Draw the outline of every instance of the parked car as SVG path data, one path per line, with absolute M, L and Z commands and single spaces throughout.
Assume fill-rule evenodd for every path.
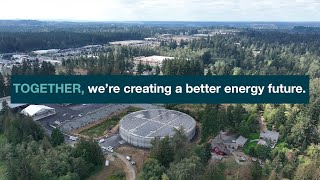
M 107 147 L 107 151 L 112 152 L 113 152 L 113 147 L 109 146 Z
M 105 142 L 105 139 L 100 139 L 98 143 L 100 144 L 101 143 Z
M 102 150 L 107 151 L 108 149 L 106 147 L 102 146 L 102 148 L 101 146 Z
M 70 136 L 69 139 L 73 141 L 77 141 L 78 139 L 78 137 L 72 136 Z
M 126 158 L 129 162 L 131 159 L 131 157 L 130 156 L 126 156 Z

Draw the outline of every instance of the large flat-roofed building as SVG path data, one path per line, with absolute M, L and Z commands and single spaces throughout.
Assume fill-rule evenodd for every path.
M 121 138 L 125 141 L 135 146 L 146 148 L 151 148 L 151 141 L 155 138 L 162 138 L 166 136 L 172 136 L 176 133 L 174 129 L 178 129 L 183 128 L 186 136 L 190 140 L 194 137 L 196 129 L 196 123 L 194 119 L 190 116 L 181 112 L 176 111 L 172 110 L 162 109 L 153 109 L 149 110 L 144 110 L 135 112 L 128 115 L 124 117 L 120 120 L 120 126 L 119 130 Z
M 21 113 L 27 116 L 29 116 L 33 118 L 33 120 L 39 120 L 52 115 L 56 114 L 55 109 L 47 106 L 41 105 L 29 105 L 29 106 L 22 110 Z
M 39 55 L 48 54 L 52 54 L 57 53 L 61 50 L 59 49 L 50 49 L 46 50 L 40 50 L 32 51 L 32 53 Z
M 117 41 L 111 42 L 108 44 L 113 45 L 127 46 L 131 46 L 138 45 L 136 46 L 143 45 L 147 42 L 143 40 L 126 40 L 124 41 Z
M 153 55 L 155 56 L 150 56 L 146 57 L 142 56 L 143 57 L 136 57 L 134 58 L 134 62 L 135 64 L 139 64 L 141 62 L 143 64 L 149 64 L 149 65 L 154 67 L 158 66 L 161 67 L 164 60 L 169 59 L 167 60 L 174 59 L 174 57 L 163 56 L 159 56 Z

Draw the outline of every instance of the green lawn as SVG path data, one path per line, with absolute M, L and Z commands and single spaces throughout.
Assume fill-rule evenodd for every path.
M 129 107 L 117 115 L 115 115 L 105 119 L 105 120 L 98 124 L 82 131 L 81 130 L 80 134 L 85 135 L 91 137 L 98 137 L 103 136 L 105 131 L 110 128 L 118 124 L 121 118 L 129 113 L 141 110 L 140 108 L 134 107 Z
M 250 135 L 249 133 L 248 139 L 250 140 L 259 139 L 260 136 L 259 133 L 251 133 Z
M 251 147 L 255 147 L 257 145 L 257 141 L 253 141 L 255 142 L 249 142 L 245 144 L 243 148 L 243 152 L 248 155 L 249 153 L 250 146 Z

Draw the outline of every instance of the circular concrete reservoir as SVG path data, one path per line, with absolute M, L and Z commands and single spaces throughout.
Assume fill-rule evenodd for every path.
M 138 147 L 149 148 L 151 147 L 151 140 L 155 138 L 162 138 L 166 136 L 173 136 L 175 132 L 174 129 L 183 128 L 186 135 L 189 140 L 190 140 L 194 137 L 196 129 L 196 121 L 190 116 L 184 113 L 172 110 L 162 109 L 152 109 L 148 110 L 144 110 L 131 113 L 127 115 L 120 120 L 120 126 L 119 130 L 121 138 L 128 143 Z

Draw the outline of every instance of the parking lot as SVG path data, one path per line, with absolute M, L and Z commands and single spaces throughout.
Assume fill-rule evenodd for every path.
M 121 144 L 118 142 L 122 141 L 122 140 L 119 134 L 117 134 L 106 138 L 104 138 L 104 142 L 100 143 L 99 142 L 100 147 L 104 147 L 106 148 L 110 146 L 113 148 L 116 148 Z
M 100 108 L 107 106 L 106 104 L 92 104 L 88 105 L 82 104 L 69 105 L 55 104 L 45 104 L 45 105 L 50 107 L 55 108 L 56 114 L 53 115 L 42 119 L 37 121 L 40 123 L 48 130 L 51 131 L 53 127 L 51 126 L 58 126 L 61 122 L 61 124 L 66 122 L 66 121 L 78 118 L 81 113 L 83 116 Z
M 50 107 L 55 108 L 56 114 L 42 119 L 37 121 L 42 125 L 46 130 L 50 132 L 53 127 L 59 127 L 65 132 L 69 133 L 74 130 L 95 122 L 101 119 L 109 116 L 114 113 L 118 112 L 130 106 L 138 107 L 143 109 L 147 109 L 164 108 L 158 105 L 146 104 L 73 104 L 69 105 L 57 104 L 44 104 Z

